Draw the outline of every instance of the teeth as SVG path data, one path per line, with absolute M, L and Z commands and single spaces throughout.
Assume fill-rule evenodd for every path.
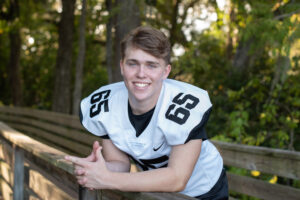
M 141 87 L 145 87 L 149 84 L 143 83 L 135 83 L 136 86 Z

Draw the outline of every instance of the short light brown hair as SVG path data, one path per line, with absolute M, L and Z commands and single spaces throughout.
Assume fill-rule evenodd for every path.
M 164 60 L 166 64 L 170 64 L 171 50 L 170 44 L 168 39 L 164 33 L 159 30 L 155 29 L 154 28 L 145 26 L 141 26 L 133 30 L 127 35 L 124 38 L 121 42 L 121 55 L 122 61 L 125 57 L 125 54 L 127 49 L 131 47 L 140 49 L 148 53 L 157 58 L 160 58 Z

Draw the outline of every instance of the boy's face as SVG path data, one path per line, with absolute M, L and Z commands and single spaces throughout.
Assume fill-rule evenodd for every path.
M 140 103 L 144 102 L 149 103 L 153 106 L 156 105 L 161 89 L 163 81 L 167 78 L 169 74 L 171 69 L 171 65 L 166 65 L 164 60 L 160 58 L 157 58 L 146 52 L 140 49 L 136 48 L 129 47 L 125 53 L 125 58 L 120 62 L 121 72 L 123 76 L 125 84 L 129 92 L 129 97 L 130 103 L 136 102 Z

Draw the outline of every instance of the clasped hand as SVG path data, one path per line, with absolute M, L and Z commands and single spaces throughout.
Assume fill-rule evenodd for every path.
M 105 181 L 107 176 L 108 177 L 110 172 L 109 171 L 106 166 L 105 161 L 101 152 L 102 148 L 96 140 L 93 145 L 93 149 L 91 153 L 88 157 L 84 158 L 77 157 L 73 156 L 65 156 L 65 159 L 73 163 L 74 167 L 74 174 L 76 177 L 78 183 L 84 187 L 85 187 L 91 190 L 96 189 L 108 189 L 108 187 L 106 181 Z

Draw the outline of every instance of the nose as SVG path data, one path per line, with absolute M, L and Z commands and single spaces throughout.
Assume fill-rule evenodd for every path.
M 140 78 L 144 78 L 145 76 L 145 66 L 144 65 L 140 65 L 138 69 L 137 76 Z

